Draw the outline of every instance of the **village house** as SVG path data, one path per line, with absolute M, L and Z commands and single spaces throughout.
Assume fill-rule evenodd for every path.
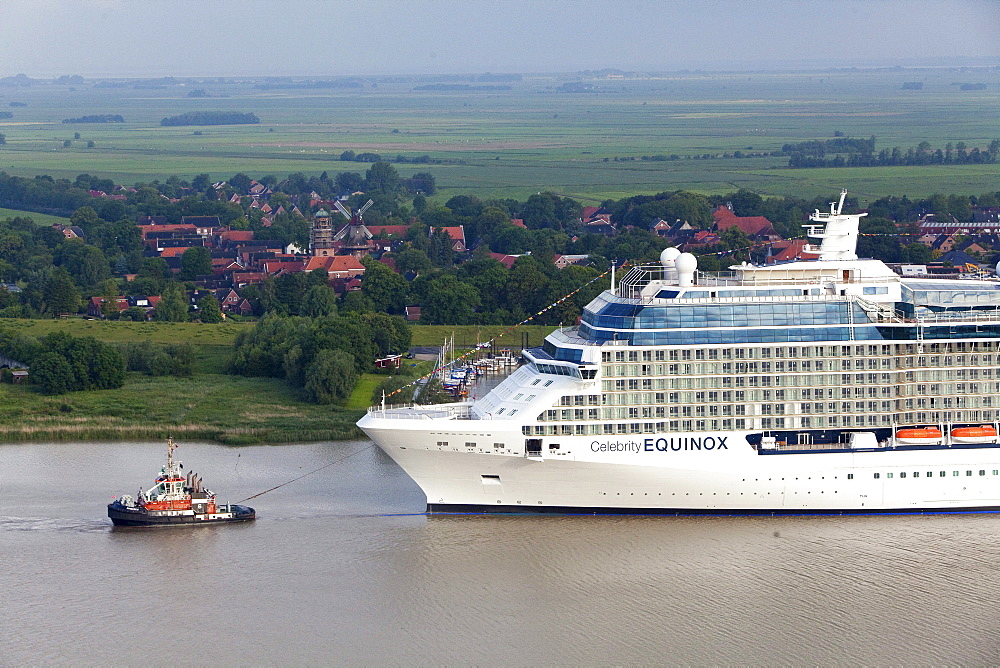
M 731 227 L 736 227 L 745 233 L 751 241 L 779 241 L 783 238 L 776 232 L 772 223 L 767 218 L 762 216 L 740 217 L 735 214 L 730 205 L 720 205 L 713 210 L 714 230 L 720 234 Z
M 560 255 L 556 254 L 553 259 L 553 264 L 559 269 L 563 269 L 568 266 L 573 265 L 585 265 L 589 264 L 589 255 Z
M 467 248 L 464 226 L 451 226 L 449 227 L 431 227 L 428 232 L 428 236 L 433 236 L 434 233 L 443 229 L 452 241 L 451 247 L 453 251 L 460 253 L 465 252 Z
M 356 257 L 348 255 L 342 255 L 338 256 L 310 257 L 305 267 L 305 271 L 313 271 L 317 269 L 322 269 L 326 271 L 330 279 L 345 279 L 360 278 L 365 272 L 365 267 Z

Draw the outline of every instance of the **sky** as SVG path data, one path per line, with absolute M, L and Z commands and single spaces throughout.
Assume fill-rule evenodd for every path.
M 647 71 L 691 69 L 760 69 L 933 64 L 1000 64 L 1000 0 L 267 0 L 0 0 L 0 77 L 22 73 L 38 78 L 77 74 L 87 77 L 211 76 L 318 76 L 465 73 L 549 73 L 608 68 Z

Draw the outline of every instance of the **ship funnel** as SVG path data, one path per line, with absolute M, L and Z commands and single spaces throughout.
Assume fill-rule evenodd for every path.
M 678 285 L 682 287 L 691 287 L 694 283 L 694 275 L 697 268 L 697 259 L 693 254 L 687 253 L 682 253 L 677 256 L 675 262 L 678 280 Z

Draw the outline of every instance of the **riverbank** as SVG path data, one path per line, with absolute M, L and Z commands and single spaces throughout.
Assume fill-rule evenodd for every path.
M 282 443 L 355 439 L 364 437 L 355 424 L 364 411 L 309 404 L 298 400 L 295 391 L 280 380 L 205 373 L 190 378 L 150 377 L 130 373 L 123 388 L 49 396 L 18 386 L 0 385 L 0 400 L 5 408 L 0 414 L 0 441 L 159 440 L 170 436 L 192 440 L 206 440 L 229 444 Z

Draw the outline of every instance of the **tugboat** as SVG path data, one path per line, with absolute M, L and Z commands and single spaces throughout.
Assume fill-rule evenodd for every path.
M 203 487 L 201 477 L 190 471 L 186 476 L 182 474 L 183 465 L 173 460 L 173 451 L 177 448 L 171 438 L 167 440 L 167 463 L 156 478 L 154 486 L 145 491 L 140 490 L 137 499 L 125 494 L 108 505 L 108 515 L 115 526 L 140 526 L 196 524 L 255 520 L 255 510 L 251 507 L 234 504 L 222 505 L 217 503 L 216 496 L 211 490 Z

